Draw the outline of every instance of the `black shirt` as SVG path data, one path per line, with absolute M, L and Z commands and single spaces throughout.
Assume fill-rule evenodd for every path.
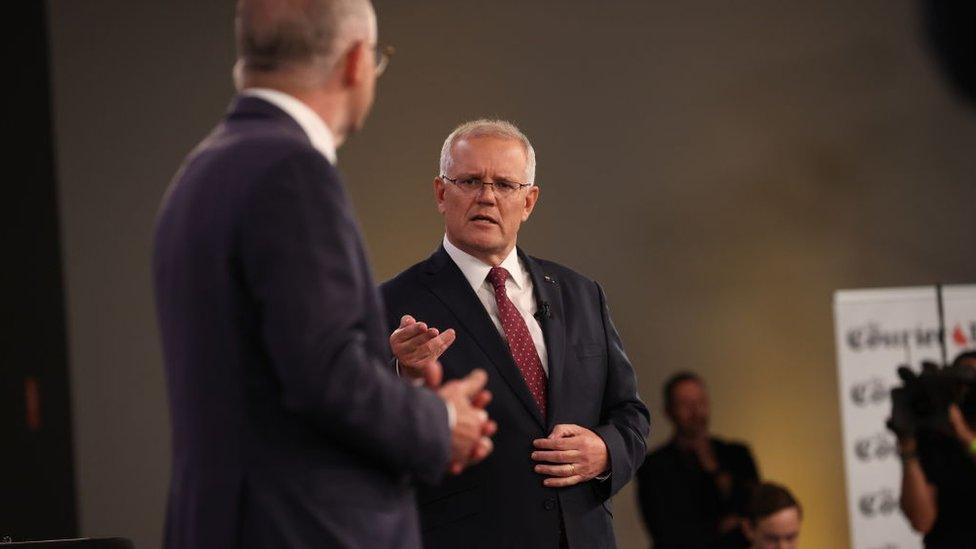
M 716 483 L 716 475 L 706 472 L 693 452 L 680 449 L 673 440 L 649 454 L 637 474 L 639 502 L 644 520 L 654 542 L 654 549 L 744 548 L 750 546 L 738 528 L 724 535 L 719 534 L 719 522 L 729 515 L 744 515 L 751 491 L 760 478 L 749 448 L 742 444 L 725 442 L 712 437 L 711 442 L 719 468 L 718 472 L 728 473 L 733 481 L 730 495 L 725 496 Z
M 932 529 L 925 537 L 925 549 L 962 548 L 976 548 L 976 461 L 967 449 L 954 437 L 933 433 L 922 432 L 918 437 L 918 453 L 921 466 L 929 483 L 937 488 L 937 517 Z

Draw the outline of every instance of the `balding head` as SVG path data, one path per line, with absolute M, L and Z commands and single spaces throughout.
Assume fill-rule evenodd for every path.
M 376 41 L 376 15 L 369 0 L 238 0 L 236 19 L 237 51 L 238 56 L 234 80 L 239 88 L 245 87 L 250 79 L 287 79 L 290 85 L 300 87 L 317 85 L 331 73 L 342 55 L 350 45 L 358 41 L 371 43 Z

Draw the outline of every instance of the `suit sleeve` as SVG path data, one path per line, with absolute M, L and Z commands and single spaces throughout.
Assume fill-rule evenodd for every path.
M 607 378 L 603 398 L 601 424 L 595 430 L 607 446 L 611 470 L 611 477 L 598 485 L 603 497 L 608 498 L 616 493 L 632 478 L 644 459 L 646 451 L 646 437 L 649 431 L 649 411 L 637 394 L 637 385 L 635 372 L 625 352 L 619 335 L 612 321 L 602 287 L 597 286 L 608 354 Z
M 410 472 L 426 482 L 438 482 L 447 466 L 451 447 L 446 406 L 438 396 L 428 390 L 415 388 L 395 377 L 383 357 L 367 348 L 366 330 L 383 319 L 371 318 L 381 312 L 368 307 L 363 296 L 375 291 L 360 259 L 361 242 L 349 201 L 335 171 L 314 150 L 293 155 L 275 165 L 249 192 L 240 234 L 240 252 L 246 286 L 257 305 L 261 322 L 259 340 L 280 383 L 283 407 L 310 420 L 329 437 L 389 469 Z

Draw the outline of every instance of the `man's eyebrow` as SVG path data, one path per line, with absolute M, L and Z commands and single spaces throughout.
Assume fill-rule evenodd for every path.
M 495 176 L 494 181 L 496 181 L 514 184 L 521 184 L 520 180 L 515 177 L 510 177 L 506 175 L 500 175 L 496 177 Z
M 466 172 L 462 172 L 453 177 L 458 180 L 465 179 L 473 179 L 484 180 L 480 173 Z M 515 178 L 503 175 L 492 178 L 492 181 L 496 181 L 514 184 L 520 184 L 520 182 Z

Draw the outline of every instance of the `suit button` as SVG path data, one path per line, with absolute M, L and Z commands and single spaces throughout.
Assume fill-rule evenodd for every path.
M 555 508 L 556 504 L 555 499 L 550 498 L 550 499 L 545 500 L 544 504 L 544 508 L 547 510 L 551 510 Z

